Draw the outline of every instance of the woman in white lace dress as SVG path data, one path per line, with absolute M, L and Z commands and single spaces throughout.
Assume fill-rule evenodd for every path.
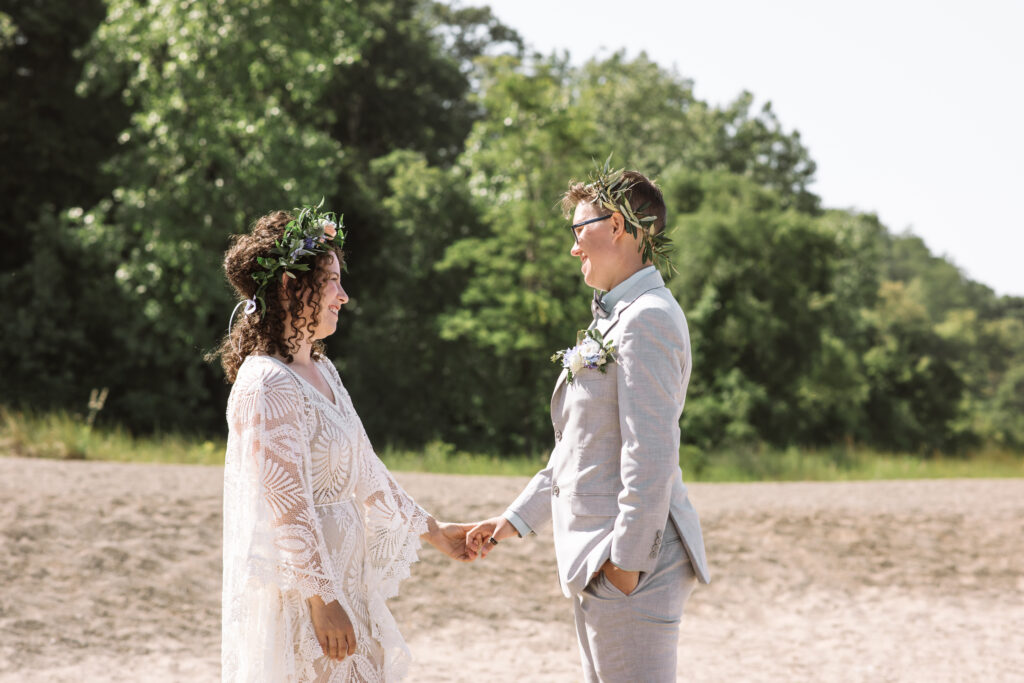
M 376 456 L 334 365 L 325 356 L 321 340 L 336 330 L 339 310 L 349 300 L 340 282 L 342 234 L 333 216 L 308 208 L 293 214 L 278 212 L 259 219 L 250 234 L 239 236 L 225 257 L 228 278 L 248 306 L 218 352 L 233 386 L 227 408 L 229 434 L 225 468 L 222 675 L 224 681 L 393 681 L 403 677 L 410 654 L 384 601 L 397 593 L 423 539 L 457 560 L 473 559 L 465 546 L 466 525 L 438 523 L 402 490 Z

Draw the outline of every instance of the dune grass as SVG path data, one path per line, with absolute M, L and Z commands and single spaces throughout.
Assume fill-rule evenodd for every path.
M 0 455 L 76 460 L 97 460 L 131 462 L 200 464 L 223 464 L 226 440 L 208 440 L 175 433 L 159 434 L 143 437 L 135 437 L 123 428 L 106 426 L 91 428 L 78 416 L 62 412 L 33 414 L 0 407 Z
M 390 469 L 397 471 L 409 471 L 454 474 L 532 476 L 547 463 L 544 457 L 538 456 L 502 456 L 470 453 L 459 451 L 452 445 L 441 441 L 428 443 L 422 450 L 412 451 L 386 448 L 381 451 L 380 457 Z
M 903 479 L 1024 477 L 1024 454 L 993 448 L 989 448 L 958 456 L 935 454 L 925 457 L 911 454 L 885 453 L 857 447 L 841 446 L 825 449 L 775 449 L 754 445 L 737 447 L 708 453 L 691 446 L 681 447 L 680 462 L 686 480 L 714 482 L 775 481 L 829 481 Z
M 680 461 L 686 481 L 725 482 L 765 481 L 824 481 L 937 478 L 989 478 L 1024 477 L 1024 454 L 991 448 L 957 457 L 937 454 L 929 457 L 879 452 L 846 446 L 817 450 L 792 448 L 779 450 L 756 445 L 706 452 L 689 445 L 681 448 Z M 224 464 L 225 439 L 212 440 L 174 433 L 136 437 L 121 427 L 99 426 L 91 429 L 81 417 L 65 413 L 32 414 L 0 407 L 0 455 L 58 459 L 215 465 Z M 381 458 L 392 470 L 477 475 L 531 475 L 545 465 L 547 454 L 512 457 L 463 452 L 444 442 L 433 442 L 416 451 L 384 447 L 380 452 Z

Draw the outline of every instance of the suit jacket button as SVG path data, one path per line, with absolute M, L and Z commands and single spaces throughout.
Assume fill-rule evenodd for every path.
M 555 497 L 559 496 L 560 490 L 558 486 L 554 485 L 552 488 L 552 492 Z
M 562 434 L 560 430 L 556 430 L 555 433 L 556 441 L 560 441 L 562 437 Z
M 662 537 L 662 530 L 658 530 L 656 533 L 656 539 L 661 539 Z

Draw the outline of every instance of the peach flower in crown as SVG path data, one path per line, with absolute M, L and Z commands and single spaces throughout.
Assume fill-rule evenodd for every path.
M 332 220 L 324 218 L 320 222 L 321 227 L 323 230 L 323 234 L 320 239 L 321 242 L 335 239 L 337 232 L 337 223 Z

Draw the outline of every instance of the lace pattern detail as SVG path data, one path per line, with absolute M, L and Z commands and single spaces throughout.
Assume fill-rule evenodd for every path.
M 317 364 L 335 394 L 333 402 L 282 363 L 261 355 L 244 361 L 228 402 L 229 435 L 225 469 L 224 520 L 223 681 L 395 681 L 404 675 L 411 657 L 385 601 L 397 594 L 400 582 L 408 577 L 429 517 L 396 482 L 375 454 L 334 365 L 325 359 Z M 326 603 L 337 599 L 351 619 L 356 632 L 357 652 L 340 663 L 322 657 L 305 599 L 318 594 Z

